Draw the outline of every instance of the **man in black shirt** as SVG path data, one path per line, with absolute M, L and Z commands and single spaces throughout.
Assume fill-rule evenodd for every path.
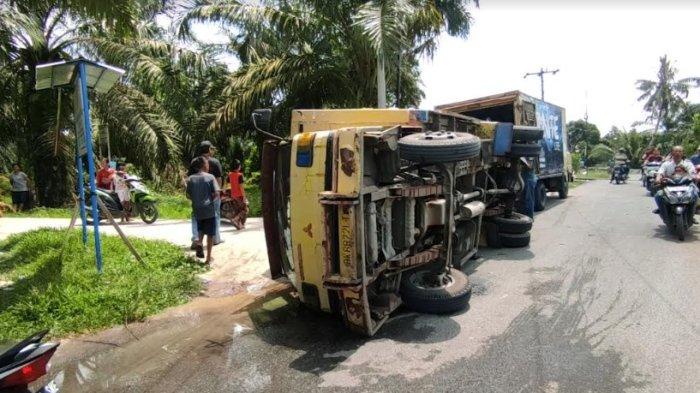
M 214 158 L 213 155 L 216 149 L 210 141 L 204 141 L 199 144 L 198 150 L 198 154 L 207 157 L 209 169 L 208 173 L 212 175 L 216 180 L 220 189 L 223 189 L 223 171 L 222 166 L 218 159 Z M 216 232 L 214 238 L 214 246 L 223 242 L 220 236 L 220 209 L 221 201 L 218 197 L 215 201 L 215 211 L 216 215 L 215 220 L 215 226 Z

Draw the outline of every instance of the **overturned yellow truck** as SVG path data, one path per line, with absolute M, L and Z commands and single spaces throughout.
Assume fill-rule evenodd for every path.
M 485 121 L 453 113 L 410 109 L 348 109 L 344 110 L 293 110 L 289 138 L 279 138 L 269 132 L 270 111 L 258 111 L 252 116 L 257 127 L 271 138 L 264 143 L 261 184 L 263 197 L 263 219 L 272 278 L 287 276 L 303 303 L 312 308 L 340 315 L 350 329 L 372 336 L 401 304 L 418 311 L 430 313 L 453 313 L 466 307 L 470 294 L 469 278 L 459 269 L 476 254 L 488 226 L 491 236 L 498 236 L 504 246 L 519 247 L 529 244 L 532 220 L 513 211 L 523 187 L 519 157 L 539 157 L 543 131 L 535 127 Z

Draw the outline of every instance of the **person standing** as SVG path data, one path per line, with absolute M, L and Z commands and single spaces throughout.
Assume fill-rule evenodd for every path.
M 13 166 L 13 171 L 10 176 L 12 200 L 13 209 L 16 211 L 21 211 L 29 201 L 30 193 L 30 184 L 28 176 L 23 172 L 19 163 L 15 163 Z
M 130 189 L 127 180 L 128 175 L 125 171 L 125 167 L 124 164 L 119 164 L 115 173 L 113 177 L 113 188 L 117 194 L 120 202 L 123 208 L 123 214 L 121 219 L 121 223 L 130 221 L 131 206 L 130 201 Z
M 114 190 L 114 182 L 113 178 L 116 171 L 110 166 L 108 158 L 103 158 L 100 163 L 101 167 L 97 173 L 95 179 L 97 188 L 109 190 Z
M 246 213 L 247 207 L 247 200 L 245 196 L 244 183 L 244 177 L 241 171 L 241 162 L 236 158 L 233 162 L 232 170 L 228 174 L 228 178 L 230 186 L 230 196 L 233 201 L 236 212 L 235 220 L 237 220 L 240 228 L 244 228 L 244 225 L 239 218 L 242 213 Z
M 521 157 L 520 160 L 522 177 L 524 182 L 523 191 L 523 201 L 521 213 L 526 215 L 531 218 L 534 218 L 534 210 L 537 185 L 538 180 L 534 170 L 532 159 Z
M 215 201 L 219 200 L 219 184 L 213 175 L 209 174 L 209 164 L 207 158 L 203 156 L 199 156 L 194 159 L 191 166 L 196 172 L 188 177 L 186 188 L 187 197 L 192 201 L 192 214 L 197 223 L 198 243 L 196 247 L 196 256 L 199 258 L 205 258 L 202 242 L 205 235 L 207 237 L 206 246 L 206 256 L 205 263 L 208 267 L 213 260 L 211 255 L 216 231 L 216 205 Z
M 208 162 L 208 173 L 214 177 L 217 183 L 219 191 L 223 186 L 223 171 L 222 166 L 218 159 L 214 158 L 214 156 L 216 149 L 210 141 L 202 141 L 199 146 L 199 154 L 205 157 Z M 224 242 L 222 241 L 220 234 L 220 209 L 221 201 L 219 197 L 215 201 L 215 227 L 214 246 Z

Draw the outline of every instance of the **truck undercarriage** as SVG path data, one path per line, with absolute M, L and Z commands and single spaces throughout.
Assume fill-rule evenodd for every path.
M 341 315 L 350 328 L 362 334 L 373 335 L 401 303 L 420 312 L 451 313 L 466 307 L 470 293 L 468 278 L 459 269 L 476 254 L 482 238 L 482 222 L 511 216 L 515 199 L 523 185 L 516 156 L 507 152 L 501 156 L 493 156 L 494 136 L 498 135 L 501 124 L 482 122 L 464 116 L 434 112 L 403 110 L 346 110 L 341 112 L 327 111 L 299 111 L 293 121 L 292 140 L 270 140 L 264 144 L 262 180 L 264 222 L 272 277 L 287 276 L 298 292 L 300 300 L 307 306 Z M 323 130 L 333 125 L 318 118 L 337 120 L 348 115 L 356 115 L 355 121 L 337 121 L 338 128 Z M 508 137 L 512 139 L 512 125 L 505 125 Z M 372 125 L 365 120 L 372 116 L 379 120 Z M 406 117 L 396 121 L 397 112 Z

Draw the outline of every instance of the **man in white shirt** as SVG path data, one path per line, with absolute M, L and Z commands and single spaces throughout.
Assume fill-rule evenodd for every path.
M 663 163 L 659 169 L 656 176 L 656 181 L 657 185 L 660 185 L 664 179 L 670 178 L 677 174 L 685 174 L 695 179 L 696 172 L 694 167 L 690 161 L 682 158 L 684 154 L 682 146 L 674 146 L 671 152 L 671 158 Z M 655 196 L 655 200 L 658 208 L 653 212 L 656 213 L 662 212 L 663 207 L 663 190 L 659 190 Z M 692 206 L 695 206 L 695 202 L 697 201 L 697 192 L 696 190 L 693 200 Z

